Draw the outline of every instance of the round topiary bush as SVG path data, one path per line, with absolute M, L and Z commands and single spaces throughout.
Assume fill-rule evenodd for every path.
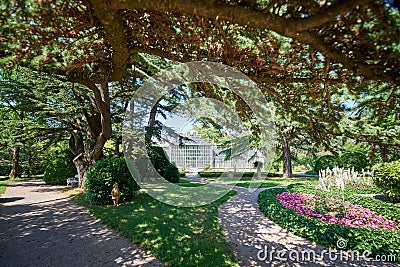
M 62 151 L 47 165 L 45 169 L 43 178 L 46 184 L 53 185 L 65 185 L 68 178 L 73 177 L 76 172 L 76 168 L 73 162 L 74 154 L 73 156 L 72 152 L 68 149 Z
M 369 163 L 367 158 L 364 154 L 357 152 L 347 152 L 342 155 L 341 155 L 340 159 L 342 164 L 342 167 L 347 168 L 349 169 L 354 167 L 355 170 L 359 171 L 359 172 L 368 167 Z
M 373 180 L 375 185 L 383 189 L 386 195 L 387 195 L 394 201 L 400 201 L 400 161 L 393 161 L 395 162 L 383 163 L 379 163 L 373 166 Z
M 174 183 L 178 183 L 180 178 L 180 174 L 178 169 L 175 165 L 171 164 L 166 168 L 164 175 L 164 178 L 168 181 Z
M 315 163 L 314 169 L 317 173 L 319 170 L 323 170 L 329 167 L 329 168 L 340 167 L 342 166 L 342 164 L 341 160 L 332 155 L 325 155 L 318 158 Z
M 124 202 L 132 200 L 137 192 L 140 188 L 130 173 L 124 158 L 106 158 L 99 161 L 93 165 L 87 175 L 87 178 L 85 182 L 86 193 L 86 197 L 92 204 L 99 205 L 103 205 L 112 204 L 111 193 L 114 183 L 118 183 L 121 193 L 120 202 Z M 137 171 L 135 175 L 138 175 Z
M 154 167 L 160 175 L 164 177 L 165 172 L 166 170 L 169 166 L 171 164 L 162 147 L 156 146 L 152 146 L 148 151 L 148 155 Z
M 160 175 L 164 177 L 167 181 L 174 183 L 180 182 L 179 181 L 179 171 L 174 164 L 171 163 L 168 158 L 162 147 L 154 146 L 152 146 L 148 151 L 148 155 L 154 167 Z

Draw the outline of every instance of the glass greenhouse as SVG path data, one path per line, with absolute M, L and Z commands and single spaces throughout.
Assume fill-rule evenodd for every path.
M 163 146 L 171 162 L 173 162 L 179 169 L 190 170 L 199 170 L 207 168 L 216 169 L 254 169 L 254 160 L 248 160 L 254 155 L 255 151 L 249 151 L 245 154 L 230 160 L 225 160 L 225 154 L 221 153 L 222 149 L 219 148 L 214 144 L 200 138 L 195 130 L 186 134 L 184 138 L 179 138 L 167 145 Z

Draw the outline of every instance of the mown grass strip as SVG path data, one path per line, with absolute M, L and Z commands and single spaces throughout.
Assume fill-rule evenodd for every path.
M 123 236 L 144 248 L 163 262 L 171 266 L 239 266 L 223 233 L 218 220 L 218 207 L 237 192 L 231 191 L 220 199 L 210 204 L 199 207 L 191 208 L 184 208 L 167 205 L 152 198 L 148 195 L 142 192 L 139 193 L 135 201 L 121 205 L 115 208 L 111 206 L 93 206 L 86 203 L 82 194 L 75 198 L 76 202 L 85 205 L 94 216 L 111 228 L 116 230 Z M 198 186 L 187 182 L 182 182 L 182 186 Z

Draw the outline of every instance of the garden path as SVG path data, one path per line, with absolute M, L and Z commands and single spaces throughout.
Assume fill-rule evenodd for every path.
M 380 262 L 352 261 L 340 260 L 340 253 L 337 254 L 336 260 L 333 252 L 330 256 L 321 252 L 329 249 L 316 244 L 304 238 L 299 237 L 282 228 L 267 218 L 258 208 L 258 195 L 261 191 L 270 189 L 266 188 L 251 189 L 237 186 L 229 187 L 225 184 L 221 184 L 214 182 L 208 182 L 195 176 L 190 176 L 186 179 L 193 181 L 210 184 L 227 188 L 237 191 L 237 194 L 224 203 L 219 208 L 219 216 L 222 227 L 230 243 L 234 253 L 241 266 L 400 266 L 400 265 L 392 262 L 387 264 Z M 306 251 L 314 251 L 316 256 L 314 261 L 307 259 Z M 263 261 L 259 260 L 258 255 L 265 258 L 265 248 L 267 248 L 267 258 Z M 274 256 L 269 261 L 270 252 Z M 283 252 L 286 254 L 278 254 L 278 250 Z M 325 256 L 322 258 L 316 258 L 321 255 Z M 291 259 L 288 255 L 292 255 Z M 300 253 L 303 252 L 304 256 Z
M 140 248 L 120 237 L 113 231 L 103 225 L 93 217 L 89 213 L 84 207 L 77 205 L 63 194 L 58 191 L 65 187 L 46 186 L 42 180 L 34 180 L 17 183 L 7 186 L 6 193 L 0 197 L 0 266 L 163 266 L 160 262 Z

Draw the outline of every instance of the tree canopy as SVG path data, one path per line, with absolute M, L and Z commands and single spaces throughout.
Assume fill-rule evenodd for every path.
M 140 52 L 158 55 L 178 61 L 199 60 L 205 59 L 222 62 L 246 69 L 261 80 L 317 78 L 323 73 L 315 71 L 319 64 L 330 60 L 330 70 L 336 70 L 337 79 L 359 75 L 368 80 L 383 80 L 399 84 L 399 14 L 397 1 L 373 1 L 369 0 L 349 1 L 219 1 L 138 1 L 134 0 L 122 1 L 27 1 L 9 0 L 2 4 L 2 26 L 3 56 L 12 61 L 23 59 L 39 66 L 57 67 L 70 74 L 75 70 L 90 72 L 99 75 L 110 75 L 112 80 L 118 80 L 125 75 L 127 69 L 132 69 L 136 60 L 133 54 Z M 306 78 L 298 69 L 314 70 Z
M 293 134 L 310 137 L 316 142 L 327 146 L 328 135 L 333 136 L 348 132 L 353 138 L 382 146 L 389 138 L 378 137 L 379 131 L 364 133 L 347 129 L 339 122 L 349 110 L 344 97 L 353 99 L 356 103 L 353 109 L 360 124 L 374 123 L 367 119 L 383 108 L 381 104 L 385 98 L 384 108 L 393 110 L 393 114 L 386 114 L 384 124 L 380 119 L 375 123 L 390 136 L 398 133 L 395 115 L 398 111 L 398 93 L 400 81 L 400 25 L 399 2 L 395 0 L 321 0 L 317 1 L 295 0 L 236 0 L 200 1 L 178 0 L 154 1 L 122 0 L 111 1 L 91 0 L 45 1 L 23 0 L 6 0 L 1 3 L 0 28 L 0 67 L 7 68 L 20 65 L 63 77 L 65 81 L 82 85 L 75 93 L 85 99 L 83 95 L 90 94 L 90 105 L 92 113 L 84 113 L 82 118 L 87 126 L 84 137 L 75 129 L 71 131 L 73 147 L 81 146 L 75 154 L 80 155 L 86 166 L 98 160 L 106 140 L 111 137 L 112 129 L 112 82 L 121 83 L 137 78 L 143 78 L 156 71 L 157 66 L 167 66 L 173 62 L 180 62 L 204 60 L 220 62 L 239 69 L 258 84 L 268 100 L 274 103 L 281 119 L 280 125 L 284 138 L 296 138 Z M 248 108 L 237 96 L 232 95 L 236 110 L 245 115 Z M 197 86 L 198 90 L 207 96 L 218 97 L 221 93 L 206 86 Z M 154 65 L 149 58 L 156 57 L 158 62 Z M 87 140 L 83 149 L 82 138 Z

